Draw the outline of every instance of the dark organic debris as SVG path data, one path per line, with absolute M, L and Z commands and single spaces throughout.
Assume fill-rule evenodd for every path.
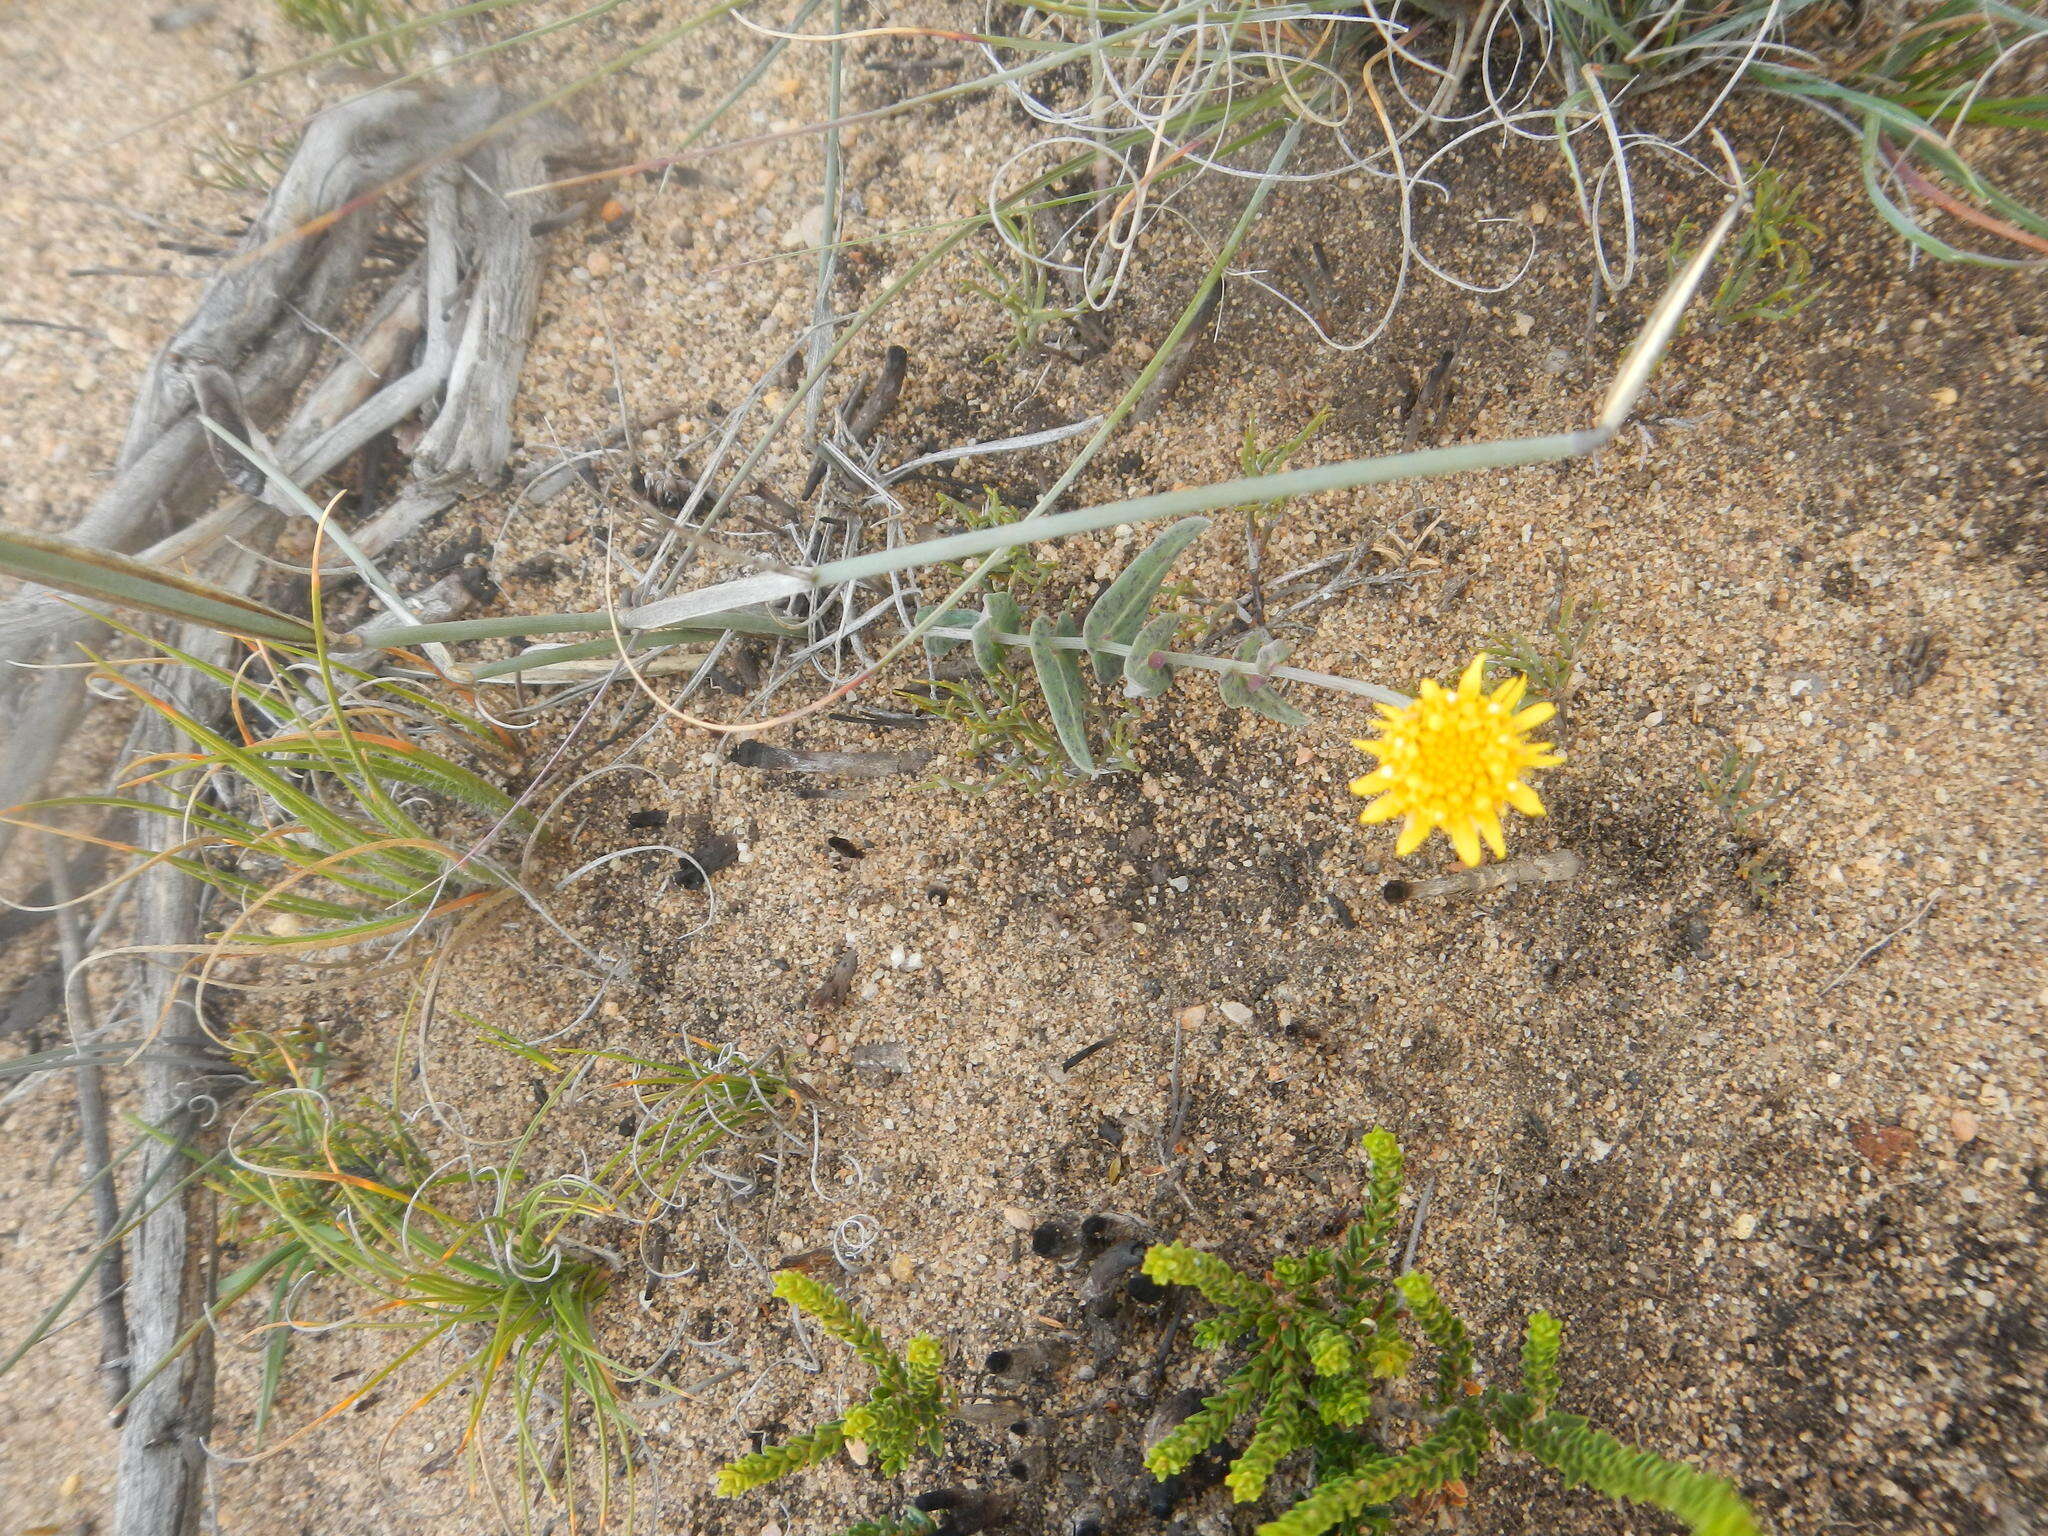
M 707 836 L 691 853 L 680 859 L 677 883 L 687 890 L 697 890 L 706 887 L 711 876 L 735 864 L 738 860 L 739 848 L 736 840 L 724 834 Z
M 1084 1047 L 1064 1060 L 1061 1065 L 1061 1072 L 1070 1072 L 1099 1052 L 1115 1042 L 1116 1037 L 1112 1036 L 1104 1038 Z
M 850 995 L 858 963 L 858 952 L 850 943 L 842 949 L 822 983 L 812 992 L 807 1005 L 815 1011 L 826 1011 L 842 1005 Z

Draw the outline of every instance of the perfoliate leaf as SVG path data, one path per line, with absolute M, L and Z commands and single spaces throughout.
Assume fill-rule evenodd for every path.
M 1024 626 L 1021 610 L 1007 591 L 994 591 L 987 594 L 982 615 L 974 625 L 971 639 L 977 664 L 985 675 L 993 677 L 1002 671 L 1005 647 L 996 637 L 997 631 L 1013 634 L 1022 633 Z
M 1053 647 L 1054 628 L 1042 615 L 1032 619 L 1029 650 L 1057 737 L 1070 759 L 1081 772 L 1092 775 L 1096 770 L 1087 738 L 1085 689 L 1077 652 Z
M 1090 608 L 1082 624 L 1081 635 L 1088 642 L 1099 679 L 1105 683 L 1114 681 L 1123 670 L 1123 659 L 1098 647 L 1105 640 L 1129 644 L 1145 622 L 1146 611 L 1173 562 L 1211 523 L 1207 517 L 1189 517 L 1167 528 L 1125 568 Z
M 1240 673 L 1230 672 L 1219 674 L 1219 691 L 1223 702 L 1232 707 L 1249 709 L 1259 715 L 1298 728 L 1309 724 L 1307 716 L 1279 695 L 1269 677 L 1253 677 Z M 1257 632 L 1248 637 L 1238 651 L 1238 659 L 1253 662 L 1262 668 L 1279 665 L 1278 657 L 1269 662 L 1266 658 L 1274 643 Z
M 965 628 L 975 625 L 982 616 L 971 609 L 950 609 L 938 615 L 937 623 L 941 628 Z M 924 640 L 927 653 L 934 657 L 942 656 L 966 642 L 959 639 L 928 634 Z M 916 621 L 921 624 L 935 612 L 935 605 L 926 605 L 917 610 Z
M 1154 665 L 1151 659 L 1154 653 L 1168 648 L 1176 637 L 1182 622 L 1181 615 L 1165 612 L 1147 621 L 1130 642 L 1130 651 L 1123 659 L 1123 676 L 1129 693 L 1136 697 L 1157 697 L 1171 685 L 1173 670 L 1165 665 Z

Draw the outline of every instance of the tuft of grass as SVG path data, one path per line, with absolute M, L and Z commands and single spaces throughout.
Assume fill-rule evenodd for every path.
M 273 140 L 245 140 L 220 131 L 211 134 L 189 153 L 189 176 L 198 185 L 236 195 L 267 196 L 291 159 L 294 145 Z
M 468 1401 L 461 1442 L 503 1517 L 526 1530 L 538 1501 L 561 1504 L 573 1529 L 586 1505 L 603 1529 L 623 1491 L 626 1526 L 633 1525 L 636 1485 L 630 1469 L 640 1432 L 618 1388 L 625 1373 L 597 1345 L 592 1317 L 612 1278 L 564 1229 L 580 1219 L 610 1214 L 609 1198 L 586 1179 L 526 1179 L 517 1165 L 547 1111 L 542 1110 L 503 1169 L 436 1171 L 399 1123 L 355 1120 L 336 1109 L 317 1068 L 255 1100 L 208 1175 L 227 1208 L 229 1233 L 258 1252 L 221 1287 L 220 1308 L 268 1286 L 262 1420 L 267 1424 L 287 1340 L 294 1329 L 369 1329 L 401 1336 L 404 1345 L 307 1424 L 261 1449 L 271 1455 L 355 1406 L 436 1346 L 453 1345 L 456 1361 L 405 1407 L 399 1421 L 451 1393 Z M 511 1427 L 511 1488 L 502 1488 L 485 1419 L 503 1412 Z M 339 1293 L 345 1311 L 315 1325 L 297 1314 L 308 1297 Z
M 1768 166 L 1756 172 L 1749 182 L 1751 204 L 1749 217 L 1724 248 L 1721 276 L 1706 305 L 1713 322 L 1722 325 L 1789 319 L 1805 308 L 1820 293 L 1812 274 L 1812 254 L 1807 239 L 1818 236 L 1818 226 L 1799 209 L 1805 188 Z M 1696 221 L 1685 220 L 1674 234 L 1669 262 L 1673 271 L 1683 265 L 1700 233 Z
M 633 1092 L 638 1108 L 638 1121 L 626 1148 L 603 1165 L 595 1181 L 608 1188 L 636 1190 L 650 1202 L 649 1218 L 677 1208 L 679 1183 L 708 1156 L 730 1140 L 773 1121 L 781 1108 L 795 1099 L 794 1089 L 781 1073 L 749 1060 L 730 1046 L 714 1048 L 691 1039 L 674 1058 L 658 1060 L 614 1050 L 579 1052 L 591 1060 L 624 1065 L 632 1074 L 613 1086 Z
M 404 9 L 388 0 L 273 0 L 285 22 L 341 50 L 340 57 L 352 67 L 404 71 L 411 57 L 412 34 L 390 35 L 392 30 L 404 17 Z
M 150 866 L 145 850 L 58 823 L 27 819 L 27 812 L 109 811 L 170 820 L 185 836 L 163 860 L 230 898 L 241 911 L 214 939 L 244 952 L 303 952 L 396 935 L 493 901 L 513 884 L 509 871 L 451 840 L 446 829 L 459 816 L 525 823 L 509 794 L 453 754 L 506 756 L 505 738 L 479 718 L 415 687 L 338 663 L 318 640 L 310 653 L 280 643 L 256 646 L 243 666 L 231 671 L 161 643 L 152 664 L 200 671 L 226 690 L 232 718 L 225 726 L 199 720 L 141 679 L 142 666 L 96 659 L 95 676 L 170 722 L 188 748 L 130 762 L 110 793 L 56 797 L 0 812 L 19 824 L 102 844 L 138 859 L 122 879 Z M 151 785 L 177 791 L 162 801 L 134 793 Z
M 1010 323 L 1011 336 L 987 361 L 1033 353 L 1040 348 L 1049 330 L 1075 324 L 1079 306 L 1054 302 L 1052 278 L 1037 243 L 1036 224 L 1031 211 L 997 209 L 989 223 L 1001 247 L 999 256 L 977 251 L 975 259 L 982 276 L 964 281 L 965 288 L 997 305 Z

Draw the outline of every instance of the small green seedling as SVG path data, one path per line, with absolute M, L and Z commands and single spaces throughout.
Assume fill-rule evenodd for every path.
M 1747 839 L 1759 837 L 1768 814 L 1791 797 L 1796 787 L 1785 787 L 1768 778 L 1760 785 L 1758 779 L 1762 755 L 1747 753 L 1737 746 L 1731 746 L 1713 769 L 1700 769 L 1697 779 L 1703 794 L 1737 836 Z
M 951 1394 L 943 1377 L 941 1345 L 928 1335 L 913 1336 L 901 1357 L 892 1352 L 875 1328 L 830 1286 L 789 1268 L 775 1275 L 774 1295 L 816 1320 L 827 1333 L 849 1345 L 876 1374 L 876 1386 L 868 1398 L 841 1417 L 791 1439 L 728 1463 L 718 1473 L 715 1490 L 721 1498 L 740 1494 L 828 1460 L 850 1442 L 864 1443 L 886 1475 L 902 1473 L 917 1450 L 940 1453 Z
M 1682 1463 L 1626 1446 L 1572 1414 L 1556 1411 L 1561 1325 L 1541 1311 L 1528 1318 L 1518 1391 L 1483 1383 L 1467 1328 L 1421 1271 L 1395 1272 L 1390 1247 L 1402 1191 L 1402 1155 L 1391 1133 L 1376 1129 L 1363 1140 L 1372 1166 L 1363 1213 L 1335 1245 L 1275 1260 L 1268 1279 L 1253 1278 L 1215 1255 L 1176 1244 L 1151 1247 L 1142 1267 L 1153 1281 L 1195 1288 L 1219 1310 L 1194 1330 L 1197 1344 L 1215 1351 L 1248 1340 L 1249 1357 L 1186 1420 L 1151 1447 L 1145 1465 L 1160 1480 L 1179 1474 L 1249 1414 L 1254 1425 L 1224 1479 L 1236 1502 L 1257 1501 L 1284 1460 L 1301 1453 L 1310 1458 L 1312 1490 L 1259 1529 L 1259 1536 L 1319 1536 L 1331 1530 L 1385 1532 L 1403 1500 L 1457 1499 L 1497 1439 L 1562 1474 L 1568 1485 L 1589 1484 L 1612 1497 L 1661 1508 L 1685 1520 L 1696 1536 L 1757 1536 L 1753 1515 L 1730 1484 Z M 1395 1402 L 1397 1388 L 1417 1355 L 1411 1327 L 1435 1354 L 1434 1379 L 1417 1401 Z M 1418 1426 L 1412 1443 L 1400 1445 L 1388 1426 L 1399 1417 Z
M 1595 595 L 1582 603 L 1574 596 L 1563 596 L 1553 605 L 1543 634 L 1508 631 L 1487 635 L 1482 645 L 1489 656 L 1488 682 L 1496 684 L 1511 675 L 1521 675 L 1528 680 L 1528 696 L 1533 700 L 1549 701 L 1562 712 L 1570 701 L 1582 652 L 1607 612 L 1603 601 Z

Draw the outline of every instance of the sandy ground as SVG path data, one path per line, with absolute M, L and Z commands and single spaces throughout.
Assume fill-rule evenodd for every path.
M 1509 1369 L 1523 1314 L 1543 1305 L 1567 1322 L 1566 1404 L 1622 1435 L 1730 1475 L 1780 1532 L 2022 1533 L 2048 1509 L 2040 1250 L 2046 1189 L 2042 596 L 2048 405 L 2041 279 L 1906 265 L 1825 139 L 1783 151 L 1813 179 L 1822 296 L 1794 321 L 1684 337 L 1633 430 L 1598 460 L 1321 498 L 1287 513 L 1266 570 L 1437 521 L 1401 579 L 1310 610 L 1296 662 L 1394 684 L 1453 672 L 1495 631 L 1537 630 L 1560 589 L 1607 605 L 1559 736 L 1570 755 L 1517 851 L 1570 847 L 1588 862 L 1581 879 L 1458 903 L 1386 905 L 1391 840 L 1349 822 L 1355 715 L 1318 698 L 1311 732 L 1253 729 L 1187 680 L 1141 714 L 1138 772 L 1056 795 L 966 798 L 899 781 L 824 795 L 723 762 L 704 737 L 663 729 L 574 801 L 551 870 L 650 841 L 732 836 L 742 852 L 706 900 L 645 855 L 568 888 L 550 905 L 569 932 L 633 966 L 577 1040 L 655 1054 L 682 1032 L 789 1058 L 820 1118 L 791 1121 L 801 1147 L 748 1199 L 705 1194 L 665 1232 L 677 1281 L 622 1281 L 600 1316 L 617 1358 L 642 1366 L 685 1338 L 678 1380 L 738 1374 L 646 1419 L 662 1531 L 823 1532 L 901 1500 L 850 1464 L 729 1504 L 707 1496 L 718 1462 L 838 1409 L 857 1380 L 828 1345 L 814 1373 L 764 1270 L 870 1218 L 878 1233 L 845 1285 L 892 1335 L 936 1331 L 972 1397 L 1003 1396 L 974 1372 L 986 1349 L 1077 1324 L 1077 1275 L 1031 1256 L 1020 1229 L 1055 1211 L 1117 1210 L 1246 1262 L 1321 1238 L 1357 1201 L 1362 1129 L 1394 1128 L 1431 1200 L 1418 1257 L 1472 1321 L 1488 1368 Z M 189 33 L 151 32 L 147 6 L 33 3 L 0 22 L 14 92 L 0 106 L 3 310 L 83 330 L 0 329 L 0 479 L 9 520 L 63 527 L 117 443 L 131 380 L 206 268 L 112 205 L 221 233 L 247 201 L 192 187 L 181 150 L 221 111 L 102 150 L 104 138 L 232 79 L 245 20 L 265 64 L 285 43 L 249 4 Z M 1564 430 L 1585 422 L 1650 295 L 1640 283 L 1587 324 L 1585 247 L 1556 213 L 1520 288 L 1479 301 L 1424 280 L 1382 342 L 1337 355 L 1249 284 L 1235 284 L 1187 382 L 1080 481 L 1075 503 L 1234 474 L 1244 423 L 1287 428 L 1334 408 L 1304 462 L 1398 448 L 1419 378 L 1452 345 L 1454 392 L 1424 442 Z M 607 431 L 620 409 L 684 411 L 638 444 L 657 469 L 769 369 L 809 310 L 810 258 L 790 254 L 816 193 L 816 148 L 787 142 L 709 161 L 694 185 L 622 187 L 628 218 L 558 235 L 520 410 L 524 465 Z M 897 342 L 912 364 L 889 434 L 898 455 L 1080 418 L 1111 403 L 1166 328 L 1229 202 L 1193 200 L 1091 363 L 992 360 L 1004 325 L 950 270 L 859 345 L 856 368 Z M 243 1466 L 255 1365 L 240 1333 L 225 1350 L 216 1486 L 223 1533 L 496 1530 L 453 1454 L 457 1404 L 400 1421 L 400 1387 L 266 1461 Z M 446 982 L 431 1085 L 490 1136 L 531 1114 L 536 1074 L 463 1030 L 459 1010 L 538 1036 L 583 1012 L 591 987 L 533 920 L 506 920 L 459 954 Z M 104 1524 L 112 1453 L 81 1325 L 0 1382 L 0 1531 Z M 1018 124 L 996 103 L 917 128 L 859 131 L 847 150 L 866 292 L 909 258 L 887 235 L 969 207 Z M 1054 1477 L 1010 1490 L 1018 1530 L 1056 1531 L 1089 1486 L 1127 1493 L 1158 1322 L 1133 1317 L 1114 1356 L 1025 1385 L 1021 1408 L 1052 1423 Z M 86 1241 L 66 1094 L 52 1088 L 13 1113 L 0 1154 L 0 1336 L 11 1340 L 64 1283 Z M 470 542 L 511 609 L 594 605 L 615 501 L 577 489 L 536 510 L 482 495 L 448 513 L 409 562 Z M 1339 315 L 1375 316 L 1387 289 L 1390 211 L 1385 195 L 1339 182 L 1286 195 L 1245 256 L 1284 283 L 1323 242 Z M 639 65 L 582 116 L 596 139 L 628 153 L 659 148 L 691 93 L 729 80 L 733 63 L 687 45 Z M 1475 1483 L 1466 1528 L 1495 1533 L 1664 1529 L 1505 1463 Z M 1442 252 L 1471 217 L 1569 208 L 1563 174 L 1537 155 L 1476 158 L 1427 232 Z M 1695 780 L 1732 745 L 1755 751 L 1792 794 L 1761 833 L 1770 890 Z M 313 1418 L 377 1357 L 378 1340 L 331 1335 L 298 1346 L 281 1407 L 287 1425 Z M 375 1086 L 405 998 L 363 988 L 315 1010 Z M 622 1105 L 599 1096 L 551 1121 L 544 1151 L 557 1169 L 610 1152 Z M 906 1485 L 1003 1483 L 1004 1435 L 969 1429 Z M 947 750 L 948 738 L 814 716 L 784 745 Z M 1247 590 L 1239 526 L 1226 517 L 1184 572 L 1205 595 Z M 1041 453 L 956 465 L 957 489 L 1042 487 L 1062 461 Z M 1088 592 L 1119 552 L 1110 536 L 1058 548 L 1047 603 Z M 755 132 L 819 115 L 813 69 L 771 76 Z M 851 998 L 827 1014 L 805 1002 L 845 942 L 862 957 Z M 1659 243 L 1707 194 L 1674 184 L 1647 199 Z M 1178 1040 L 1186 1110 L 1175 1181 L 1161 1155 Z M 624 731 L 639 707 L 621 688 L 581 739 Z M 559 719 L 525 738 L 529 772 L 564 742 Z M 88 266 L 167 267 L 173 277 L 72 278 Z M 787 451 L 761 473 L 792 494 L 805 465 Z M 1204 1380 L 1183 1346 L 1165 1385 Z M 897 88 L 861 73 L 857 104 Z

